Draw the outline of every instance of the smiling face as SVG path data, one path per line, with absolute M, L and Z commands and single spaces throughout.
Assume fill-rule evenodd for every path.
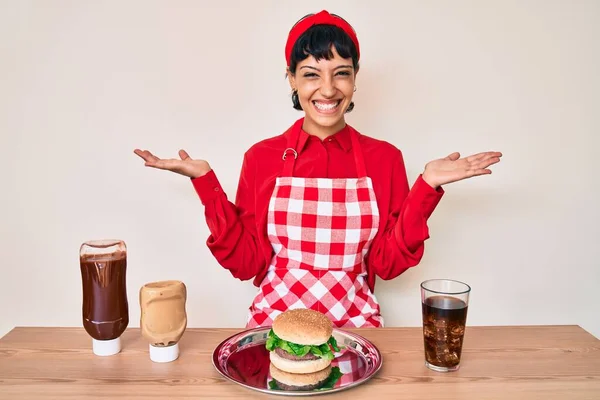
M 325 59 L 316 60 L 312 55 L 301 61 L 297 64 L 295 74 L 288 72 L 289 82 L 292 90 L 297 90 L 300 104 L 305 112 L 305 118 L 303 128 L 308 133 L 324 138 L 337 132 L 345 126 L 344 114 L 350 105 L 354 91 L 356 72 L 353 66 L 352 58 L 342 58 L 336 50 L 335 46 L 331 46 L 331 51 L 333 55 L 329 60 Z

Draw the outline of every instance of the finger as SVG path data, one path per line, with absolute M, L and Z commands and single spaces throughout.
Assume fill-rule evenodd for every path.
M 484 152 L 485 156 L 482 158 L 498 158 L 502 157 L 502 153 L 500 152 Z
M 174 159 L 160 159 L 155 162 L 149 162 L 145 165 L 165 170 L 176 172 L 180 172 L 183 168 L 183 164 L 184 164 L 182 160 Z
M 477 169 L 469 170 L 465 172 L 465 176 L 460 179 L 466 179 L 482 175 L 487 175 L 492 173 L 493 172 L 489 169 L 481 168 L 483 169 Z
M 500 162 L 500 157 L 490 157 L 485 159 L 484 159 L 476 163 L 473 168 L 475 169 L 479 169 L 486 168 L 490 166 L 499 162 Z
M 134 152 L 141 157 L 146 161 L 156 161 L 160 160 L 160 159 L 147 150 L 138 150 Z
M 191 159 L 191 158 L 187 152 L 185 150 L 181 149 L 180 151 L 179 149 L 179 155 L 182 160 L 186 160 Z
M 466 157 L 466 159 L 471 163 L 472 163 L 476 162 L 485 158 L 494 157 L 501 157 L 503 153 L 497 152 L 482 152 Z
M 482 169 L 478 169 L 473 172 L 473 176 L 477 176 L 490 174 L 493 172 L 489 169 L 483 168 Z
M 138 155 L 140 157 L 145 160 L 146 159 L 146 155 L 143 150 L 138 149 L 134 149 L 134 154 Z
M 145 149 L 145 153 L 149 159 L 153 161 L 157 161 L 161 160 L 160 158 L 152 154 L 150 151 L 146 150 Z
M 151 161 L 157 159 L 156 157 L 146 150 L 141 150 L 137 149 L 133 151 L 135 152 L 134 153 L 146 161 Z
M 458 152 L 454 152 L 452 153 L 445 158 L 448 160 L 455 161 L 459 159 L 460 157 L 460 153 Z
M 475 154 L 474 154 L 465 158 L 470 163 L 474 163 L 479 161 L 486 157 L 487 154 L 488 156 L 488 152 L 483 152 Z
M 144 165 L 150 167 L 162 169 L 165 169 L 165 160 L 158 160 L 148 159 L 145 163 Z

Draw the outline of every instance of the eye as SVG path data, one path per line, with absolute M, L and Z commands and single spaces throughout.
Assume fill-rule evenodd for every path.
M 348 71 L 341 71 L 336 74 L 337 75 L 345 76 L 349 76 L 352 74 Z
M 305 73 L 303 76 L 307 78 L 317 77 L 318 76 L 317 74 L 312 72 L 307 72 L 309 73 Z

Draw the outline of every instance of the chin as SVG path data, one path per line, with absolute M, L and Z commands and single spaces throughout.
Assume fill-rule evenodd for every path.
M 319 125 L 327 127 L 331 127 L 341 124 L 339 123 L 343 120 L 343 116 L 340 116 L 336 118 L 327 117 L 329 118 L 318 118 L 315 120 Z
M 338 114 L 332 115 L 323 115 L 311 113 L 309 116 L 314 122 L 316 124 L 320 126 L 327 127 L 332 127 L 338 125 L 343 119 L 343 114 L 339 115 Z

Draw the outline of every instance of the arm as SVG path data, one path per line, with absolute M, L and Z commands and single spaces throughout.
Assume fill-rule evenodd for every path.
M 423 256 L 424 248 L 424 242 L 429 236 L 427 221 L 444 193 L 441 187 L 436 190 L 429 186 L 419 175 L 410 192 L 404 163 L 401 152 L 392 167 L 392 175 L 390 181 L 391 188 L 389 212 L 384 230 L 376 237 L 371 246 L 367 259 L 367 264 L 374 273 L 385 280 L 393 279 L 401 274 L 409 268 L 418 264 Z
M 258 240 L 255 221 L 255 169 L 245 154 L 236 195 L 236 204 L 231 203 L 224 192 L 213 170 L 203 176 L 192 179 L 194 187 L 205 207 L 205 217 L 211 233 L 207 241 L 207 246 L 218 262 L 236 278 L 246 280 L 253 278 L 265 267 L 266 262 Z
M 500 152 L 488 151 L 461 158 L 458 152 L 453 153 L 442 159 L 433 160 L 426 165 L 423 173 L 418 178 L 409 193 L 404 163 L 401 152 L 392 169 L 390 211 L 384 231 L 373 242 L 367 260 L 370 269 L 377 275 L 386 280 L 393 279 L 409 268 L 418 264 L 423 256 L 424 242 L 429 236 L 427 221 L 444 193 L 442 185 L 478 176 L 491 174 L 490 166 L 499 162 L 502 156 Z

